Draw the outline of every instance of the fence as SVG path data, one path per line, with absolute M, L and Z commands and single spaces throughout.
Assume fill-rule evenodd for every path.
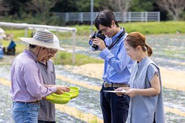
M 117 21 L 122 22 L 141 22 L 156 21 L 160 21 L 160 12 L 114 12 L 115 16 Z M 86 22 L 90 22 L 91 18 L 91 13 L 89 12 L 68 12 L 66 13 L 55 13 L 57 17 L 58 16 L 59 17 L 66 22 L 79 22 L 81 23 Z M 96 16 L 97 16 L 99 12 L 94 12 L 93 15 L 94 19 L 92 20 L 94 20 Z

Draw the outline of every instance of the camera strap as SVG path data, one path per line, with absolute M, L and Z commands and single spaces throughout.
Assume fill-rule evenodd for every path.
M 119 36 L 114 40 L 110 46 L 108 46 L 109 51 L 115 44 L 119 42 L 120 38 L 125 34 L 125 29 L 123 27 L 123 30 Z

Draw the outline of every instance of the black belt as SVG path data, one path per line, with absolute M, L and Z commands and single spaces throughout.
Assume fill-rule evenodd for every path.
M 15 102 L 27 104 L 32 103 L 38 104 L 39 103 L 38 99 L 37 101 L 29 102 L 25 102 L 17 101 Z
M 105 87 L 128 87 L 128 84 L 120 83 L 112 83 L 104 82 L 103 85 Z

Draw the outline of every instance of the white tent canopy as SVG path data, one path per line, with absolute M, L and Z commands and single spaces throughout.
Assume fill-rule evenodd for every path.
M 14 23 L 4 22 L 0 22 L 0 26 L 7 27 L 16 28 L 20 28 L 25 29 L 25 37 L 27 37 L 27 30 L 30 29 L 34 29 L 32 30 L 39 29 L 46 29 L 59 32 L 72 32 L 73 48 L 73 54 L 72 61 L 74 65 L 75 61 L 75 35 L 77 31 L 76 28 L 63 27 L 57 26 L 41 25 L 34 24 L 20 23 Z
M 0 22 L 0 26 L 12 27 L 17 28 L 23 28 L 32 29 L 36 29 L 40 28 L 45 29 L 58 31 L 67 32 L 76 32 L 76 28 L 63 27 L 57 26 L 42 25 L 33 24 L 19 23 L 12 23 L 4 22 Z

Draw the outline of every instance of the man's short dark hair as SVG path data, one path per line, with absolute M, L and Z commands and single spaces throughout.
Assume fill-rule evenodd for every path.
M 112 21 L 114 20 L 117 27 L 119 27 L 118 23 L 115 18 L 114 13 L 110 10 L 104 10 L 100 12 L 96 18 L 94 22 L 97 29 L 99 30 L 99 26 L 100 24 L 107 27 L 111 27 Z

